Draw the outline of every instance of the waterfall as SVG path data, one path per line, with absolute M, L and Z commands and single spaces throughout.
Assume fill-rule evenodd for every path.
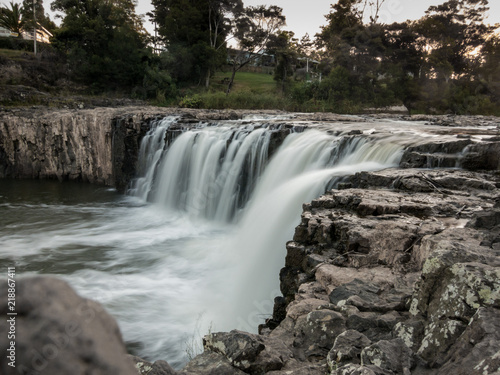
M 251 125 L 241 126 L 204 126 L 186 131 L 179 135 L 166 151 L 165 135 L 172 118 L 155 126 L 142 142 L 139 165 L 145 173 L 143 177 L 138 179 L 132 190 L 134 195 L 150 200 L 167 209 L 185 212 L 191 216 L 224 222 L 229 222 L 248 199 L 255 184 L 267 161 L 271 130 L 265 127 L 257 128 Z M 143 154 L 143 150 L 151 150 Z M 148 165 L 145 169 L 142 165 Z
M 158 123 L 145 138 L 141 147 L 140 164 L 141 176 L 135 181 L 132 191 L 136 196 L 149 200 L 155 206 L 168 211 L 181 212 L 185 217 L 220 223 L 231 229 L 228 238 L 217 246 L 219 260 L 217 269 L 206 279 L 196 298 L 209 312 L 205 319 L 216 330 L 244 329 L 255 332 L 259 324 L 272 313 L 273 298 L 279 294 L 279 270 L 284 264 L 286 241 L 292 239 L 294 228 L 299 222 L 303 204 L 318 196 L 334 184 L 335 179 L 361 171 L 378 170 L 399 164 L 403 147 L 387 138 L 343 135 L 335 136 L 322 131 L 310 129 L 300 133 L 291 132 L 270 159 L 268 157 L 272 128 L 234 122 L 223 123 L 217 126 L 200 125 L 181 134 L 169 145 L 165 145 L 165 132 L 175 119 L 169 118 Z
M 144 200 L 148 200 L 148 195 L 153 187 L 152 185 L 157 165 L 164 151 L 166 132 L 172 123 L 176 121 L 177 117 L 170 116 L 158 121 L 153 122 L 151 128 L 144 137 L 141 142 L 138 159 L 139 161 L 137 170 L 139 176 L 132 183 L 132 187 L 130 193 Z

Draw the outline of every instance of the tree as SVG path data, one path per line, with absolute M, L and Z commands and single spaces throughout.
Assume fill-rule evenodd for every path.
M 430 51 L 427 60 L 431 70 L 440 78 L 447 81 L 454 75 L 458 77 L 464 74 L 469 74 L 471 66 L 471 51 L 484 44 L 486 36 L 492 31 L 493 27 L 485 25 L 483 21 L 488 8 L 488 0 L 450 0 L 438 6 L 432 6 L 426 11 L 426 15 L 418 22 L 417 29 L 430 47 Z
M 242 0 L 153 0 L 154 9 L 150 15 L 151 20 L 157 25 L 160 38 L 166 47 L 171 71 L 178 81 L 195 82 L 199 83 L 204 82 L 207 87 L 212 73 L 226 61 L 226 43 L 230 35 L 235 17 L 243 8 Z
M 146 48 L 146 37 L 139 18 L 135 13 L 135 7 L 132 0 L 55 0 L 52 4 L 52 9 L 65 13 L 60 29 L 56 31 L 53 40 L 53 45 L 58 49 L 66 54 L 74 77 L 81 82 L 92 85 L 96 90 L 126 88 L 130 88 L 141 82 L 144 75 L 145 63 L 149 57 Z
M 36 18 L 36 22 L 51 32 L 55 30 L 57 27 L 56 25 L 45 12 L 43 4 L 43 0 L 23 0 L 23 16 L 30 28 L 34 28 L 34 21 Z M 34 13 L 33 8 L 36 8 Z
M 483 59 L 483 64 L 478 70 L 481 81 L 491 94 L 492 98 L 496 103 L 500 103 L 500 37 L 496 36 L 491 36 L 487 40 L 482 48 L 481 52 Z
M 231 76 L 225 93 L 229 94 L 232 88 L 236 72 L 262 55 L 271 39 L 272 35 L 276 34 L 285 23 L 285 16 L 282 15 L 282 8 L 275 6 L 259 6 L 255 7 L 247 7 L 240 13 L 238 18 L 235 23 L 234 37 L 237 42 L 238 48 L 231 58 L 230 63 L 232 70 Z
M 379 97 L 388 97 L 386 86 L 379 82 L 383 74 L 383 63 L 388 45 L 385 26 L 375 22 L 378 18 L 378 13 L 381 2 L 376 3 L 368 24 L 363 23 L 364 16 L 371 4 L 364 0 L 340 0 L 332 7 L 332 11 L 326 17 L 329 22 L 317 36 L 317 45 L 324 50 L 324 60 L 328 61 L 330 67 L 324 72 L 327 76 L 329 70 L 334 70 L 344 78 L 346 70 L 349 75 L 349 83 L 354 87 L 348 92 L 351 97 L 345 98 L 356 102 L 360 101 L 367 102 L 375 101 Z M 344 70 L 337 70 L 340 66 Z
M 403 23 L 394 23 L 386 27 L 387 49 L 385 54 L 384 67 L 384 73 L 390 77 L 390 85 L 396 97 L 401 100 L 410 113 L 415 107 L 417 102 L 420 98 L 420 92 L 421 74 L 424 61 L 424 57 L 425 45 L 419 34 L 415 30 L 415 23 L 408 21 Z
M 10 4 L 10 9 L 6 7 L 0 8 L 0 26 L 1 26 L 9 30 L 13 33 L 17 33 L 19 37 L 21 37 L 21 33 L 26 21 L 23 17 L 23 8 L 19 6 L 20 5 L 11 1 Z
M 295 33 L 288 31 L 281 31 L 280 33 L 271 37 L 267 47 L 267 52 L 275 56 L 276 65 L 273 79 L 280 83 L 282 92 L 285 92 L 285 88 L 290 76 L 293 74 L 293 67 L 298 57 L 298 49 L 297 40 L 293 38 Z
M 210 47 L 217 52 L 221 50 L 224 54 L 224 61 L 225 59 L 227 42 L 229 38 L 232 38 L 231 33 L 235 26 L 235 21 L 239 16 L 243 10 L 243 2 L 240 0 L 209 0 L 209 31 Z M 211 71 L 217 69 L 217 59 L 211 62 L 211 68 L 208 72 L 206 78 L 206 87 L 208 87 L 210 75 Z M 217 56 L 216 52 L 213 56 Z
M 158 34 L 163 43 L 166 47 L 165 58 L 166 63 L 174 78 L 179 81 L 198 82 L 205 76 L 205 72 L 208 68 L 209 51 L 208 22 L 208 4 L 207 0 L 151 0 L 154 7 L 151 20 L 157 25 L 158 30 Z

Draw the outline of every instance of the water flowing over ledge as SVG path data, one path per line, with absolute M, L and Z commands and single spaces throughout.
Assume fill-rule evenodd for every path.
M 270 135 L 275 129 L 267 123 L 257 125 L 232 123 L 215 126 L 199 125 L 180 134 L 168 145 L 166 131 L 177 119 L 170 117 L 156 123 L 142 141 L 139 161 L 141 177 L 134 181 L 130 193 L 151 203 L 157 209 L 178 213 L 191 219 L 202 219 L 209 222 L 224 223 L 231 228 L 225 243 L 221 243 L 218 263 L 226 265 L 204 281 L 212 288 L 203 291 L 198 299 L 210 307 L 204 318 L 215 329 L 231 329 L 236 328 L 255 331 L 263 316 L 269 316 L 272 311 L 272 301 L 279 292 L 278 273 L 285 255 L 285 241 L 291 237 L 299 219 L 302 205 L 324 192 L 341 178 L 362 171 L 377 170 L 398 165 L 403 152 L 403 146 L 392 139 L 381 139 L 344 134 L 334 135 L 313 129 L 297 132 L 292 128 L 282 144 L 268 161 L 268 150 Z M 212 292 L 224 296 L 213 306 Z
M 374 171 L 401 164 L 417 167 L 472 165 L 471 153 L 482 153 L 476 143 L 495 135 L 495 130 L 486 128 L 468 131 L 468 138 L 457 137 L 463 130 L 439 127 L 420 122 L 372 120 L 344 117 L 341 122 L 307 122 L 301 119 L 258 117 L 235 120 L 204 120 L 180 118 L 176 116 L 159 120 L 153 130 L 144 124 L 116 131 L 124 137 L 110 138 L 116 150 L 120 139 L 137 153 L 139 177 L 131 187 L 131 195 L 113 202 L 71 206 L 80 220 L 71 219 L 64 204 L 36 208 L 40 218 L 60 216 L 61 225 L 41 224 L 40 231 L 6 232 L 1 235 L 13 258 L 30 266 L 31 272 L 63 275 L 81 294 L 99 300 L 117 317 L 125 338 L 133 352 L 152 359 L 162 358 L 179 367 L 186 361 L 185 344 L 195 333 L 206 334 L 210 325 L 217 330 L 240 328 L 255 332 L 258 325 L 271 315 L 275 296 L 279 294 L 278 274 L 286 254 L 285 242 L 292 238 L 294 228 L 299 222 L 303 204 L 343 182 L 346 176 L 363 171 Z M 74 141 L 75 137 L 61 131 L 61 147 Z M 288 135 L 271 147 L 277 128 Z M 122 154 L 127 163 L 119 162 L 120 168 L 135 160 L 133 155 Z M 12 211 L 22 208 L 9 203 L 4 207 Z M 88 133 L 82 132 L 82 139 L 88 139 Z

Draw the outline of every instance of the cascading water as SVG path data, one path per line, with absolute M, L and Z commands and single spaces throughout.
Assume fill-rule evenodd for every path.
M 15 264 L 23 274 L 38 273 L 49 274 L 64 278 L 82 295 L 100 301 L 117 320 L 130 351 L 149 360 L 163 359 L 179 369 L 187 361 L 187 355 L 200 347 L 200 336 L 211 330 L 227 330 L 238 328 L 253 331 L 272 313 L 273 299 L 279 292 L 278 273 L 284 263 L 286 241 L 292 238 L 294 227 L 299 223 L 302 204 L 319 195 L 335 183 L 335 178 L 363 170 L 374 170 L 398 164 L 403 145 L 390 139 L 392 130 L 373 135 L 332 135 L 316 129 L 290 133 L 277 149 L 275 141 L 282 138 L 271 118 L 224 122 L 214 126 L 199 124 L 171 139 L 169 131 L 179 131 L 176 117 L 167 117 L 154 125 L 141 144 L 138 178 L 134 182 L 127 197 L 107 189 L 80 184 L 62 184 L 43 181 L 3 181 L 0 185 L 0 237 L 2 244 L 0 263 Z
M 307 130 L 301 133 L 290 133 L 268 163 L 267 158 L 271 130 L 264 126 L 257 128 L 232 124 L 232 126 L 206 126 L 184 132 L 164 151 L 161 159 L 147 156 L 151 163 L 145 178 L 150 191 L 137 189 L 142 197 L 149 196 L 156 207 L 182 212 L 192 218 L 202 218 L 214 222 L 226 222 L 231 228 L 226 240 L 220 242 L 218 252 L 218 270 L 206 280 L 206 286 L 196 298 L 206 308 L 201 326 L 203 331 L 208 325 L 217 330 L 243 329 L 256 332 L 258 324 L 272 312 L 273 298 L 279 294 L 278 272 L 284 263 L 286 241 L 292 237 L 294 227 L 299 223 L 302 204 L 320 195 L 337 178 L 361 171 L 374 170 L 397 165 L 402 153 L 402 146 L 391 142 L 371 139 L 366 137 L 333 136 L 319 130 Z M 157 127 L 147 140 L 156 139 L 155 132 L 163 132 L 162 127 Z M 157 150 L 163 150 L 165 146 L 158 144 Z M 235 215 L 239 209 L 242 215 Z
M 261 174 L 267 160 L 270 137 L 270 130 L 264 127 L 256 129 L 251 125 L 236 127 L 218 127 L 208 126 L 187 131 L 178 136 L 160 161 L 159 157 L 163 152 L 165 144 L 158 140 L 165 139 L 165 133 L 172 119 L 158 123 L 147 136 L 141 147 L 140 164 L 145 175 L 134 184 L 133 194 L 142 198 L 151 197 L 152 201 L 168 210 L 176 210 L 186 212 L 191 216 L 224 222 L 229 222 L 247 200 L 255 184 L 257 177 Z M 152 149 L 149 153 L 142 151 Z

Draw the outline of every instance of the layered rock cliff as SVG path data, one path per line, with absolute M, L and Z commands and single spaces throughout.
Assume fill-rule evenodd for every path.
M 153 118 L 158 115 L 158 109 L 126 108 L 99 108 L 91 110 L 16 110 L 2 113 L 0 117 L 0 177 L 71 180 L 84 181 L 122 188 L 134 174 L 134 165 L 140 140 L 145 131 L 144 126 Z
M 100 108 L 76 110 L 52 110 L 44 108 L 18 109 L 0 112 L 0 178 L 55 179 L 87 182 L 115 187 L 120 191 L 124 191 L 136 173 L 136 166 L 141 139 L 151 127 L 152 121 L 163 118 L 167 115 L 175 115 L 179 117 L 178 123 L 168 132 L 167 137 L 170 141 L 187 128 L 195 126 L 201 121 L 216 124 L 218 121 L 240 119 L 243 112 L 221 111 L 184 110 L 150 107 L 122 107 L 118 108 Z M 289 132 L 284 125 L 282 132 L 277 125 L 277 131 L 273 133 L 270 146 L 270 154 L 279 146 Z

